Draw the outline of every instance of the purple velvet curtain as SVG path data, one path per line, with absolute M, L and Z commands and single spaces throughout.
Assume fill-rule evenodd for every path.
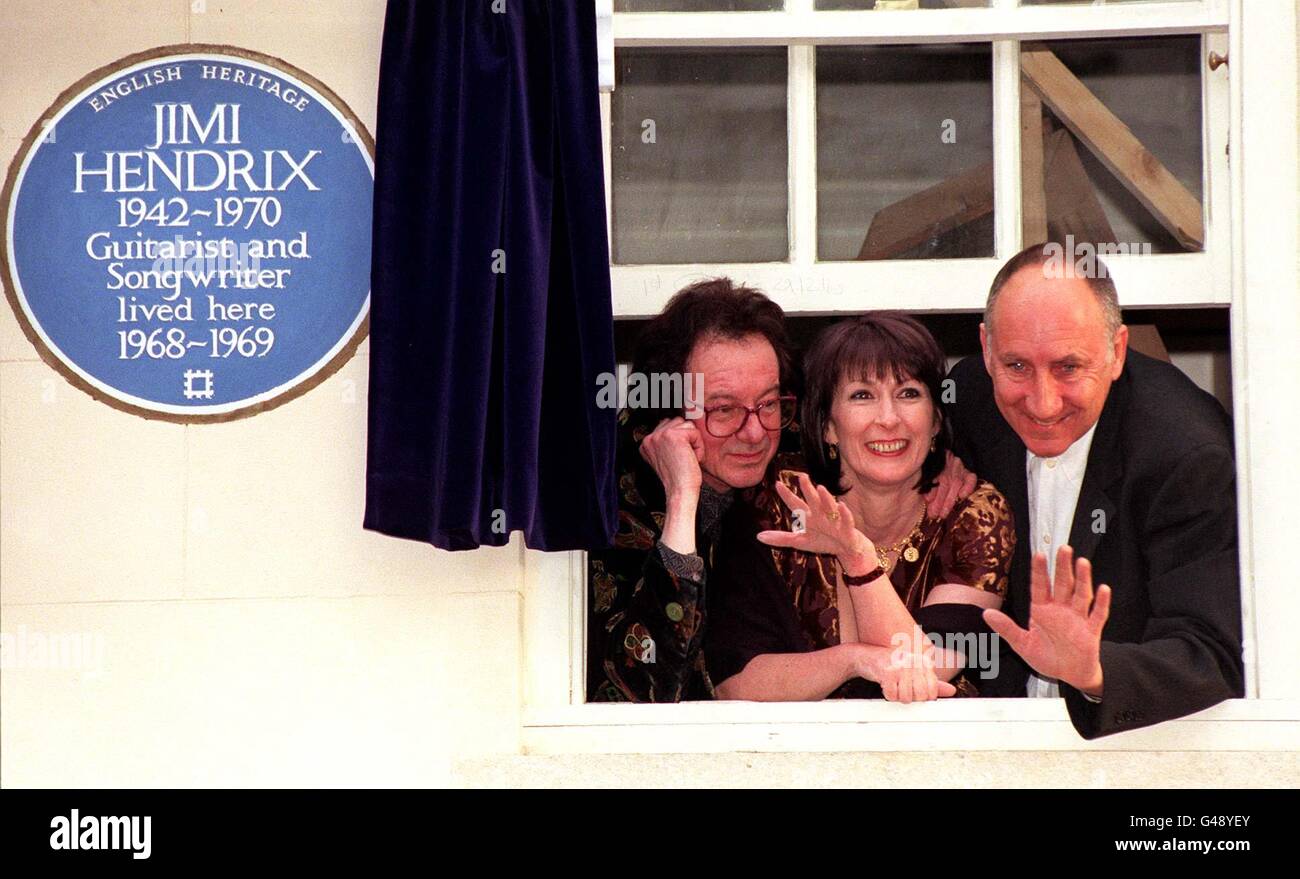
M 380 73 L 373 239 L 366 528 L 452 550 L 504 544 L 519 529 L 532 549 L 563 550 L 608 546 L 615 530 L 614 411 L 596 406 L 597 376 L 615 369 L 602 165 L 593 3 L 569 0 L 389 0 Z

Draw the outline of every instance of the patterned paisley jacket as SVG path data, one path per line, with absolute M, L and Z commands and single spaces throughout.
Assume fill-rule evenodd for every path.
M 587 699 L 593 701 L 672 702 L 713 698 L 713 687 L 703 659 L 702 635 L 706 625 L 705 594 L 722 518 L 737 492 L 725 495 L 703 489 L 697 517 L 697 555 L 682 556 L 660 545 L 666 502 L 660 479 L 639 454 L 638 445 L 653 427 L 632 423 L 627 410 L 620 412 L 618 454 L 619 525 L 612 548 L 588 553 L 588 638 Z M 797 455 L 779 454 L 769 471 L 768 480 L 774 479 L 778 468 L 799 464 Z M 783 436 L 783 443 L 797 442 L 797 433 Z

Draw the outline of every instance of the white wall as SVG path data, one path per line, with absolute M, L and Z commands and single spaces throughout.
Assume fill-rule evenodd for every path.
M 368 346 L 333 377 L 298 400 L 255 418 L 219 425 L 185 426 L 147 421 L 93 401 L 43 364 L 6 306 L 0 309 L 0 589 L 4 632 L 16 635 L 84 634 L 103 650 L 99 667 L 78 671 L 12 668 L 3 671 L 0 783 L 10 785 L 332 784 L 436 784 L 448 781 L 448 757 L 518 748 L 521 548 L 454 554 L 362 531 Z M 373 132 L 383 3 L 377 0 L 298 3 L 253 0 L 66 2 L 7 0 L 0 8 L 0 133 L 6 167 L 23 137 L 62 90 L 95 68 L 137 50 L 188 41 L 242 46 L 278 56 L 330 84 Z
M 226 425 L 184 426 L 145 421 L 90 400 L 42 362 L 5 306 L 0 316 L 0 629 L 13 636 L 82 635 L 101 653 L 82 670 L 5 668 L 0 693 L 0 786 L 573 784 L 977 784 L 1012 779 L 1021 784 L 1285 784 L 1297 774 L 1290 755 L 1029 754 L 622 756 L 577 759 L 520 757 L 522 554 L 520 546 L 455 554 L 362 531 L 367 346 L 331 380 L 278 410 Z M 58 0 L 6 0 L 0 7 L 0 144 L 6 164 L 58 93 L 93 69 L 134 51 L 188 41 L 242 46 L 278 56 L 328 83 L 373 131 L 382 0 Z

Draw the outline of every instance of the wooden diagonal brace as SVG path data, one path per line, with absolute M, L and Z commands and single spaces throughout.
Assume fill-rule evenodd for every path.
M 1117 117 L 1048 49 L 1027 43 L 1021 54 L 1021 68 L 1024 79 L 1067 127 L 1120 181 L 1185 249 L 1203 249 L 1204 233 L 1202 205 L 1158 159 L 1148 151 L 1127 126 Z
M 863 260 L 896 258 L 909 250 L 962 225 L 992 213 L 994 205 L 993 166 L 989 161 L 884 208 L 873 217 L 858 259 Z

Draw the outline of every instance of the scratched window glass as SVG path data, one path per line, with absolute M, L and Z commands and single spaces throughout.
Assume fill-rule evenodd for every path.
M 937 9 L 972 8 L 989 7 L 989 0 L 816 0 L 814 8 L 818 10 L 864 10 L 887 11 Z
M 821 47 L 816 51 L 817 119 L 818 258 L 822 260 L 863 260 L 986 257 L 994 255 L 994 228 L 991 49 L 988 45 L 929 47 Z
M 1149 38 L 1022 43 L 1022 169 L 1025 240 L 1072 240 L 1124 252 L 1179 253 L 1204 249 L 1201 38 L 1193 35 Z
M 1068 5 L 1097 5 L 1096 0 L 1021 0 L 1021 6 Z M 1153 2 L 1164 2 L 1164 0 L 1108 0 L 1110 5 L 1123 5 Z
M 787 54 L 784 48 L 709 49 L 629 48 L 617 52 L 617 81 L 611 105 L 613 261 L 620 264 L 651 264 L 785 261 L 789 258 L 786 106 Z
M 614 11 L 619 13 L 632 12 L 734 12 L 779 10 L 783 8 L 783 0 L 615 0 Z

